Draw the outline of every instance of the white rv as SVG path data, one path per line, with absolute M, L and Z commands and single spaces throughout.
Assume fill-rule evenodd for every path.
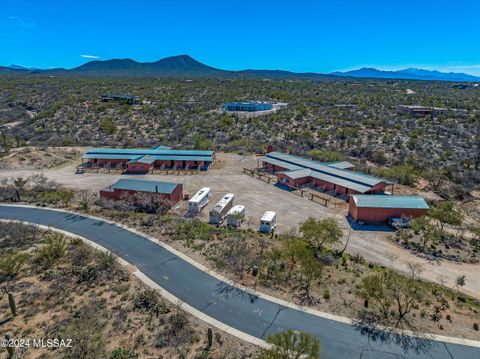
M 208 204 L 209 200 L 210 188 L 206 187 L 204 187 L 195 194 L 188 202 L 188 212 L 194 213 L 198 213 Z
M 241 205 L 236 205 L 232 208 L 231 208 L 227 215 L 227 224 L 228 226 L 237 227 L 242 223 L 245 217 L 245 206 Z
M 263 233 L 269 233 L 271 232 L 275 229 L 276 225 L 276 213 L 272 211 L 266 211 L 262 217 L 260 221 L 260 224 L 259 231 Z
M 222 223 L 226 216 L 228 212 L 233 206 L 233 202 L 235 197 L 233 193 L 228 193 L 219 201 L 209 213 L 209 222 L 212 224 L 218 224 Z

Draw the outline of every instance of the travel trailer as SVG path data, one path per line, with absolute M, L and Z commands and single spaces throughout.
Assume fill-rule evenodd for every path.
M 228 193 L 219 201 L 209 213 L 209 222 L 212 224 L 219 224 L 223 222 L 226 217 L 228 212 L 233 206 L 233 202 L 235 197 L 233 193 Z
M 195 194 L 188 202 L 188 212 L 194 213 L 198 213 L 208 204 L 209 200 L 210 188 L 206 187 L 204 187 Z
M 232 208 L 231 208 L 227 215 L 227 225 L 233 227 L 239 227 L 245 218 L 245 206 L 241 205 L 236 205 Z
M 260 221 L 260 224 L 259 231 L 263 233 L 269 233 L 271 232 L 275 229 L 276 225 L 276 213 L 272 211 L 266 211 L 262 217 Z

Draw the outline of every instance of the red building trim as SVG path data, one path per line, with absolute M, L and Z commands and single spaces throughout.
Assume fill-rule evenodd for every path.
M 128 162 L 127 165 L 127 172 L 132 173 L 146 173 L 150 171 L 153 167 L 153 165 L 151 164 L 139 162 Z
M 106 189 L 100 191 L 100 197 L 102 198 L 114 200 L 122 200 L 134 197 L 136 195 L 148 195 L 152 200 L 152 201 L 156 198 L 167 200 L 171 206 L 177 203 L 183 199 L 183 184 L 177 184 L 175 188 L 171 193 L 149 192 L 129 190 L 115 189 L 111 191 Z
M 389 218 L 398 217 L 415 218 L 427 215 L 428 209 L 410 208 L 388 208 L 366 207 L 357 207 L 352 197 L 351 197 L 349 201 L 349 215 L 356 221 L 360 221 L 374 223 L 381 223 L 388 222 Z

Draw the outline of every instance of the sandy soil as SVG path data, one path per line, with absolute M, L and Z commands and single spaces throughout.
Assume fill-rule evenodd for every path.
M 8 154 L 0 158 L 0 170 L 31 170 L 55 168 L 69 163 L 73 160 L 79 158 L 85 149 L 80 147 L 24 147 L 20 148 L 11 149 Z

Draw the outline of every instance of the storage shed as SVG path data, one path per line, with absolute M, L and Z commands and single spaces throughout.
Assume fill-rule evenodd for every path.
M 118 200 L 132 198 L 139 194 L 146 194 L 152 198 L 150 199 L 163 199 L 168 201 L 171 206 L 175 204 L 183 199 L 183 185 L 180 183 L 175 183 L 159 181 L 152 181 L 132 179 L 120 179 L 120 180 L 104 189 L 100 190 L 100 197 L 108 199 Z
M 383 223 L 394 217 L 399 217 L 416 218 L 426 215 L 429 207 L 423 198 L 418 196 L 403 196 L 381 195 L 351 195 L 349 203 L 349 215 L 356 221 L 361 221 L 371 223 Z

